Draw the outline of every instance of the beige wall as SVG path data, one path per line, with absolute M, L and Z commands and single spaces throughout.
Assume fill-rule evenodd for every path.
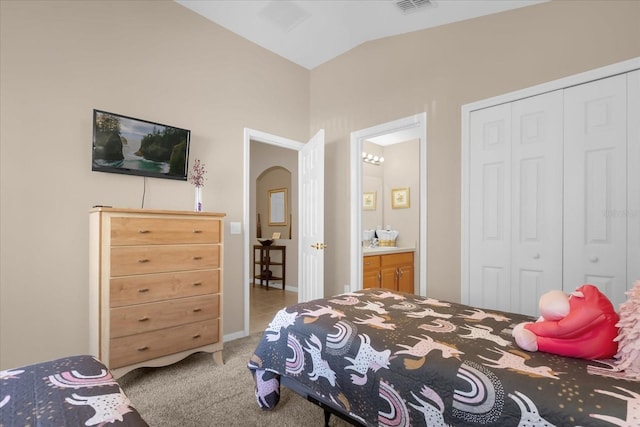
M 217 26 L 172 1 L 0 1 L 1 212 L 0 319 L 0 369 L 88 350 L 88 210 L 95 204 L 140 208 L 144 181 L 139 177 L 91 172 L 92 108 L 96 108 L 191 129 L 191 159 L 201 158 L 209 169 L 203 195 L 205 211 L 227 212 L 225 228 L 224 319 L 225 335 L 243 330 L 243 235 L 230 235 L 228 221 L 243 221 L 243 127 L 249 127 L 303 141 L 308 138 L 309 72 Z M 147 178 L 145 208 L 193 210 L 193 186 L 187 182 Z
M 326 134 L 326 169 L 332 172 L 325 177 L 326 215 L 336 220 L 326 222 L 325 229 L 329 246 L 336 249 L 325 254 L 325 262 L 332 267 L 325 275 L 327 295 L 341 291 L 349 276 L 349 248 L 339 236 L 349 236 L 349 192 L 342 189 L 349 180 L 349 156 L 350 132 L 423 112 L 427 112 L 428 198 L 428 260 L 427 289 L 429 296 L 456 301 L 460 299 L 460 208 L 461 106 L 471 102 L 640 56 L 640 1 L 572 1 L 564 0 L 551 2 L 503 13 L 366 43 L 311 71 L 311 131 L 324 127 Z
M 396 242 L 397 246 L 418 248 L 419 226 L 419 205 L 418 200 L 420 183 L 419 178 L 419 140 L 415 139 L 382 147 L 364 140 L 363 151 L 384 157 L 385 161 L 380 166 L 362 162 L 362 192 L 376 192 L 376 210 L 362 210 L 362 229 L 374 229 L 378 226 L 385 228 L 388 224 L 392 229 L 400 231 Z M 410 201 L 409 208 L 393 209 L 392 204 L 391 191 L 396 188 L 409 188 Z
M 418 258 L 419 250 L 419 215 L 420 207 L 418 200 L 420 183 L 419 176 L 419 155 L 420 149 L 418 140 L 413 140 L 385 147 L 384 153 L 385 157 L 384 168 L 384 214 L 383 227 L 390 225 L 392 229 L 399 231 L 397 246 L 416 248 L 416 258 Z M 409 188 L 409 207 L 394 209 L 391 196 L 392 190 L 398 188 Z M 419 268 L 415 268 L 415 276 L 419 277 Z
M 242 236 L 228 233 L 228 221 L 241 221 L 243 205 L 243 127 L 249 127 L 303 142 L 319 128 L 326 128 L 325 231 L 330 250 L 325 255 L 325 295 L 342 291 L 349 278 L 349 132 L 426 111 L 428 115 L 429 266 L 427 287 L 431 296 L 455 300 L 459 299 L 460 179 L 460 106 L 470 102 L 634 57 L 640 55 L 640 1 L 559 1 L 367 43 L 309 72 L 236 36 L 170 1 L 0 1 L 0 369 L 88 350 L 88 210 L 94 203 L 133 208 L 141 205 L 144 181 L 135 177 L 90 172 L 91 110 L 96 108 L 192 129 L 192 158 L 202 158 L 210 172 L 204 190 L 205 210 L 227 212 L 225 235 L 225 335 L 243 329 Z M 187 183 L 148 178 L 145 208 L 192 209 L 193 188 Z

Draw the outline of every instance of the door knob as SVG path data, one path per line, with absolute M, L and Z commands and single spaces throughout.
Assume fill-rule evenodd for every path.
M 327 245 L 323 243 L 316 243 L 312 245 L 311 246 L 311 247 L 317 249 L 317 250 L 321 250 L 327 247 Z

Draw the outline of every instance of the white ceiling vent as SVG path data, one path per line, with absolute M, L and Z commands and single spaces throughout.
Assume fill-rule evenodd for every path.
M 310 16 L 310 13 L 301 7 L 289 0 L 283 0 L 275 1 L 275 0 L 268 3 L 259 13 L 261 15 L 277 27 L 286 32 L 290 31 Z
M 434 5 L 431 0 L 395 0 L 395 5 L 401 10 L 403 14 L 407 14 L 417 12 L 417 11 Z

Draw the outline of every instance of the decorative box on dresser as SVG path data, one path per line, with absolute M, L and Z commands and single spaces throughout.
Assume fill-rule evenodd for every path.
M 196 352 L 211 352 L 216 363 L 223 364 L 222 300 L 223 214 L 218 213 L 97 207 L 90 211 L 90 341 L 91 353 L 108 365 L 116 377 L 141 366 L 165 366 Z

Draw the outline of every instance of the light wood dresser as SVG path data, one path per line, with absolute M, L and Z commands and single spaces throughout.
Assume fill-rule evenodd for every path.
M 193 353 L 201 351 L 211 352 L 216 363 L 222 364 L 223 334 L 222 316 L 223 215 L 219 213 L 113 208 L 100 207 L 90 210 L 90 352 L 108 365 L 116 378 L 141 366 L 162 366 L 176 362 Z

